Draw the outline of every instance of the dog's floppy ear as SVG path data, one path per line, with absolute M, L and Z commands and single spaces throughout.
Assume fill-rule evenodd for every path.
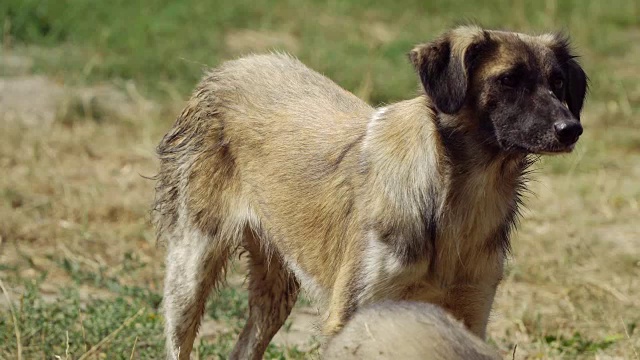
M 583 69 L 575 59 L 570 59 L 564 64 L 567 81 L 565 92 L 565 97 L 567 105 L 571 113 L 579 120 L 581 111 L 584 103 L 588 86 L 587 81 L 587 77 Z
M 580 120 L 580 115 L 588 88 L 588 78 L 580 65 L 576 60 L 576 56 L 572 54 L 569 38 L 566 33 L 557 33 L 553 35 L 551 47 L 563 69 L 566 77 L 565 96 L 565 100 L 570 111 L 574 115 L 576 119 Z
M 418 45 L 409 53 L 409 57 L 419 76 L 426 93 L 432 100 L 439 111 L 448 114 L 453 114 L 459 111 L 464 104 L 467 91 L 469 74 L 473 61 L 477 56 L 483 46 L 487 42 L 489 37 L 487 33 L 478 27 L 461 27 L 451 31 L 440 38 L 430 43 Z

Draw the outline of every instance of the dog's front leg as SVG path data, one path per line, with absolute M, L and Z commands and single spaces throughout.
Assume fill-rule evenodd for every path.
M 465 284 L 452 286 L 448 292 L 447 298 L 443 305 L 448 310 L 457 318 L 462 321 L 470 331 L 482 339 L 486 338 L 486 329 L 490 313 L 493 303 L 497 287 L 497 282 L 494 284 Z
M 466 325 L 469 330 L 481 338 L 485 339 L 487 325 L 497 288 L 502 279 L 503 275 L 504 253 L 496 253 L 487 261 L 486 266 L 473 273 L 465 272 L 460 273 L 455 282 L 447 288 L 445 299 L 442 305 Z
M 338 333 L 342 328 L 346 321 L 348 321 L 355 311 L 357 307 L 357 303 L 359 296 L 359 286 L 360 282 L 359 275 L 360 271 L 359 257 L 355 256 L 344 256 L 345 259 L 338 272 L 331 295 L 327 311 L 327 316 L 324 322 L 323 330 L 323 334 L 329 337 Z

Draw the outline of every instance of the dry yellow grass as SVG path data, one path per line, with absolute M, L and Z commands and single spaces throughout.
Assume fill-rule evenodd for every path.
M 46 255 L 73 258 L 90 267 L 97 268 L 106 265 L 115 273 L 119 263 L 127 252 L 138 254 L 144 262 L 157 263 L 161 256 L 155 245 L 155 238 L 148 222 L 153 182 L 144 178 L 155 173 L 154 152 L 155 144 L 167 122 L 160 124 L 144 115 L 132 113 L 130 117 L 107 117 L 102 124 L 90 118 L 83 118 L 68 107 L 75 102 L 62 101 L 58 110 L 58 119 L 50 126 L 29 126 L 16 121 L 0 123 L 0 186 L 2 199 L 0 207 L 0 235 L 2 242 L 0 261 L 6 269 L 16 265 L 22 278 L 28 278 L 42 269 L 48 270 L 53 289 L 62 287 L 65 277 Z M 144 283 L 156 278 L 160 272 L 153 272 L 146 278 L 137 278 L 133 281 Z

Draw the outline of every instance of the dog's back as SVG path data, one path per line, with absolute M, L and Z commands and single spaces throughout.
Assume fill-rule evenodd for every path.
M 331 219 L 332 214 L 323 214 L 324 201 L 350 198 L 342 193 L 345 179 L 332 177 L 339 176 L 338 167 L 356 165 L 355 149 L 351 149 L 364 135 L 367 123 L 374 109 L 327 78 L 312 70 L 288 55 L 273 54 L 251 56 L 227 62 L 211 71 L 196 90 L 174 126 L 158 146 L 161 163 L 156 201 L 158 233 L 171 237 L 172 230 L 185 224 L 178 224 L 180 219 L 190 220 L 201 232 L 216 234 L 224 241 L 234 242 L 241 236 L 246 224 L 256 230 L 266 222 L 297 225 L 295 228 L 280 228 L 280 234 L 269 234 L 281 238 L 306 237 L 310 246 L 321 246 L 322 240 L 314 239 L 319 233 L 301 234 L 309 228 L 305 224 L 322 218 L 329 231 L 345 231 Z M 270 220 L 263 215 L 259 208 L 268 209 Z M 305 201 L 290 196 L 292 191 L 300 195 Z M 332 204 L 328 208 L 340 208 L 340 204 Z M 319 254 L 310 258 L 324 258 Z M 189 183 L 188 188 L 179 183 Z
M 346 325 L 342 331 L 329 342 L 323 354 L 324 359 L 393 359 L 452 360 L 481 360 L 502 359 L 495 350 L 465 329 L 463 325 L 439 307 L 427 303 L 387 301 L 360 309 Z
M 251 257 L 251 276 L 263 280 L 250 283 L 251 303 L 259 304 L 284 320 L 294 303 L 299 283 L 323 299 L 335 281 L 336 271 L 317 271 L 339 268 L 347 237 L 354 228 L 352 219 L 354 194 L 351 175 L 358 164 L 358 144 L 364 135 L 373 108 L 330 80 L 288 56 L 274 54 L 252 56 L 225 63 L 210 72 L 196 90 L 171 130 L 159 144 L 160 170 L 156 187 L 155 220 L 160 239 L 168 245 L 164 305 L 167 319 L 168 357 L 188 358 L 209 290 L 222 280 L 228 257 L 241 245 Z M 232 358 L 260 358 L 270 339 L 281 326 L 280 320 L 261 318 L 250 323 L 260 322 L 261 332 L 255 333 L 250 326 L 243 332 Z

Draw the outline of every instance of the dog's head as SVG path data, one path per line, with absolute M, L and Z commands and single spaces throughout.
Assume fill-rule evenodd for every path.
M 419 75 L 425 91 L 439 112 L 450 115 L 474 114 L 471 116 L 449 116 L 450 119 L 460 119 L 472 123 L 454 124 L 463 131 L 473 130 L 483 136 L 483 141 L 504 151 L 542 154 L 568 152 L 572 150 L 582 132 L 580 116 L 587 89 L 587 76 L 570 51 L 567 38 L 560 35 L 531 36 L 518 33 L 485 30 L 474 26 L 464 26 L 452 30 L 433 42 L 415 47 L 409 55 Z

